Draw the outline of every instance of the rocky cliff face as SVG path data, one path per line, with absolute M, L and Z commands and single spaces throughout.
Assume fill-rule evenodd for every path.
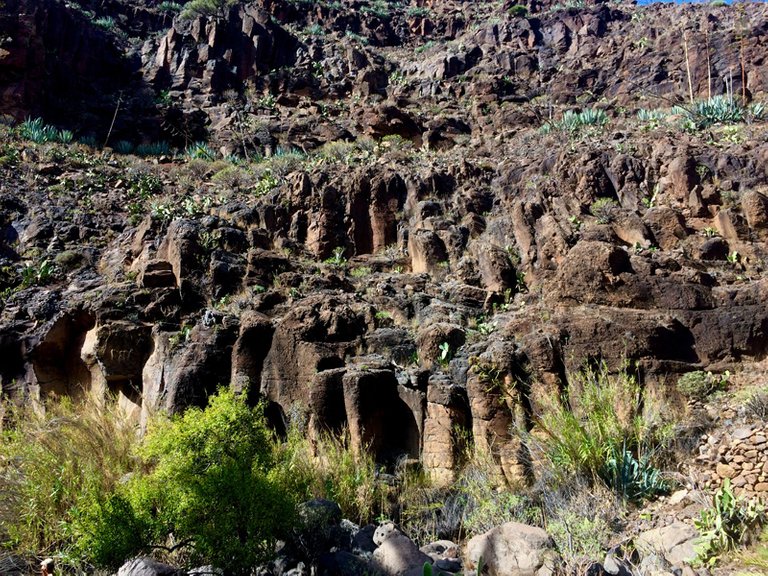
M 0 207 L 3 303 L 0 324 L 0 383 L 4 395 L 39 398 L 52 394 L 111 393 L 140 421 L 159 408 L 177 411 L 202 402 L 217 386 L 230 384 L 268 402 L 271 421 L 278 430 L 299 419 L 315 431 L 349 429 L 357 446 L 369 445 L 381 462 L 419 456 L 436 478 L 449 480 L 465 438 L 492 449 L 509 479 L 520 480 L 530 472 L 519 430 L 530 430 L 542 406 L 568 390 L 568 371 L 585 362 L 634 362 L 643 385 L 664 396 L 676 375 L 695 369 L 716 370 L 764 359 L 768 345 L 764 240 L 768 231 L 768 129 L 755 108 L 745 122 L 699 126 L 686 98 L 725 92 L 759 102 L 765 97 L 766 7 L 592 5 L 568 9 L 530 4 L 526 17 L 509 5 L 451 2 L 410 6 L 269 2 L 234 6 L 224 17 L 166 21 L 153 7 L 120 5 L 114 30 L 90 27 L 82 13 L 54 0 L 34 4 L 7 0 L 0 25 L 10 40 L 0 47 L 3 112 L 19 117 L 38 111 L 88 134 L 115 113 L 111 106 L 66 116 L 63 107 L 117 94 L 134 103 L 146 92 L 151 102 L 119 109 L 116 136 L 136 144 L 164 136 L 179 145 L 206 134 L 212 143 L 198 158 L 141 158 L 9 138 L 2 149 Z M 558 124 L 565 110 L 607 111 L 607 125 L 568 128 Z M 217 160 L 218 148 L 248 162 Z M 131 41 L 130 37 L 159 30 L 155 38 Z

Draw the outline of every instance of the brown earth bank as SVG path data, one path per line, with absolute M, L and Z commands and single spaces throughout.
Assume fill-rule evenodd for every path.
M 226 385 L 267 403 L 269 424 L 281 433 L 300 420 L 311 435 L 348 430 L 353 447 L 369 449 L 383 467 L 415 458 L 437 484 L 450 484 L 459 471 L 467 442 L 488 452 L 510 485 L 530 486 L 541 480 L 534 443 L 542 416 L 554 403 L 565 402 L 578 413 L 580 390 L 573 376 L 585 365 L 614 374 L 628 370 L 643 390 L 643 407 L 679 424 L 680 492 L 628 522 L 636 531 L 691 521 L 698 490 L 715 489 L 727 477 L 744 497 L 768 493 L 764 415 L 743 412 L 744 396 L 711 401 L 686 395 L 675 384 L 682 373 L 729 373 L 735 389 L 764 390 L 763 365 L 768 349 L 768 171 L 768 60 L 768 5 L 752 3 L 723 6 L 424 1 L 410 3 L 263 0 L 186 18 L 151 1 L 63 2 L 56 0 L 6 0 L 0 4 L 0 111 L 7 119 L 0 157 L 0 393 L 13 401 L 40 402 L 53 395 L 111 397 L 142 427 L 158 409 L 178 414 Z M 71 143 L 44 142 L 20 122 L 36 116 L 75 137 Z

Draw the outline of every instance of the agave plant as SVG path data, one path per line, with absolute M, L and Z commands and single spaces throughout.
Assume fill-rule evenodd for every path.
M 214 151 L 204 142 L 197 142 L 187 147 L 186 152 L 187 156 L 193 159 L 213 160 L 216 156 Z
M 705 128 L 717 124 L 724 124 L 742 122 L 745 118 L 745 110 L 743 106 L 731 96 L 718 95 L 706 100 L 696 102 L 691 109 L 687 111 L 690 118 L 700 128 Z
M 113 150 L 119 154 L 131 154 L 134 149 L 133 143 L 123 140 L 116 142 Z
M 582 126 L 602 126 L 608 122 L 607 114 L 601 109 L 588 108 L 579 113 L 578 118 L 578 123 Z
M 62 143 L 67 144 L 72 142 L 74 138 L 73 132 L 66 130 L 61 130 L 57 132 L 56 141 Z
M 139 156 L 160 156 L 170 154 L 170 145 L 166 142 L 153 142 L 148 144 L 141 144 L 136 147 L 135 154 Z

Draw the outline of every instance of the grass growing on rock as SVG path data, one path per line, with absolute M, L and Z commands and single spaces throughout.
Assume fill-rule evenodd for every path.
M 635 376 L 626 369 L 612 375 L 604 363 L 597 367 L 587 367 L 570 376 L 568 394 L 558 402 L 552 402 L 538 420 L 538 428 L 542 431 L 541 442 L 543 452 L 555 472 L 563 477 L 574 474 L 601 481 L 629 500 L 641 500 L 665 493 L 669 488 L 653 461 L 664 440 L 662 432 L 643 416 L 643 396 Z
M 72 551 L 74 543 L 73 528 L 82 510 L 90 508 L 105 494 L 113 493 L 123 476 L 137 468 L 137 461 L 133 454 L 138 441 L 135 426 L 126 420 L 115 404 L 100 405 L 90 400 L 81 403 L 68 400 L 47 402 L 45 411 L 7 406 L 0 446 L 0 530 L 4 547 L 25 555 L 59 552 L 66 554 Z

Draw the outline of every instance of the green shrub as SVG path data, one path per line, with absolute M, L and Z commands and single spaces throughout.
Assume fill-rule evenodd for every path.
M 526 17 L 528 13 L 527 7 L 523 5 L 513 5 L 508 11 L 509 15 L 516 18 Z
M 698 371 L 694 371 L 682 375 L 677 382 L 677 389 L 681 394 L 687 398 L 697 400 L 702 400 L 714 392 L 726 389 L 730 378 L 730 372 L 726 371 L 721 375 L 716 375 L 711 372 Z
M 267 168 L 262 173 L 260 177 L 253 186 L 253 193 L 258 197 L 266 195 L 278 186 L 280 182 L 276 176 L 272 173 L 271 169 Z
M 336 266 L 344 266 L 347 264 L 347 260 L 344 256 L 345 248 L 341 246 L 337 246 L 333 251 L 332 256 L 324 260 L 325 264 Z
M 615 200 L 608 198 L 599 198 L 589 206 L 589 212 L 597 218 L 598 223 L 603 224 L 608 224 L 614 220 L 619 210 L 619 205 Z
M 76 542 L 76 550 L 79 555 L 95 565 L 113 568 L 117 568 L 130 557 L 146 547 L 146 535 L 150 528 L 145 519 L 138 517 L 131 503 L 123 496 L 112 493 L 95 498 L 73 512 L 74 517 L 72 534 Z
M 199 16 L 214 18 L 223 17 L 229 9 L 237 3 L 237 0 L 192 0 L 185 5 L 181 14 L 181 19 L 192 19 Z
M 272 433 L 267 429 L 262 407 L 249 408 L 243 399 L 224 389 L 210 398 L 206 409 L 190 408 L 180 417 L 154 420 L 138 453 L 151 468 L 149 472 L 135 475 L 117 494 L 131 504 L 128 510 L 119 499 L 102 508 L 80 527 L 90 550 L 106 550 L 117 537 L 109 531 L 105 536 L 102 529 L 112 516 L 119 515 L 144 534 L 131 542 L 143 541 L 145 545 L 163 546 L 171 535 L 179 542 L 187 542 L 199 558 L 237 574 L 247 574 L 252 566 L 266 559 L 273 550 L 277 538 L 286 534 L 291 525 L 295 506 L 295 495 L 274 479 L 275 462 Z M 126 550 L 130 543 L 123 543 Z

